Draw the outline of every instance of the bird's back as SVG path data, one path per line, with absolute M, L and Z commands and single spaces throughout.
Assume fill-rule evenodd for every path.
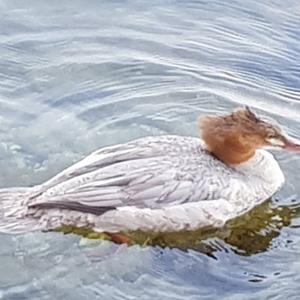
M 84 212 L 90 208 L 95 211 L 95 207 L 110 208 L 115 207 L 134 206 L 142 208 L 158 208 L 169 205 L 205 200 L 210 200 L 222 197 L 221 192 L 227 189 L 235 175 L 234 171 L 212 156 L 205 148 L 200 138 L 172 136 L 143 138 L 126 144 L 105 148 L 93 153 L 82 161 L 76 164 L 47 182 L 42 187 L 42 192 L 32 199 L 31 204 L 36 206 L 43 203 L 44 208 L 48 202 L 51 207 L 58 205 L 73 209 L 79 210 L 86 206 Z

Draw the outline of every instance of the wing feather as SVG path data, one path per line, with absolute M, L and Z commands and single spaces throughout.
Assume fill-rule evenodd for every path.
M 56 176 L 41 187 L 45 190 L 35 198 L 31 205 L 42 208 L 56 208 L 78 210 L 84 212 L 95 212 L 95 214 L 119 207 L 133 206 L 141 208 L 162 208 L 192 201 L 211 199 L 210 194 L 205 192 L 210 179 L 206 176 L 200 179 L 198 174 L 201 163 L 206 161 L 206 157 L 200 156 L 205 154 L 199 152 L 200 143 L 196 139 L 190 138 L 193 143 L 190 150 L 186 150 L 185 138 L 176 137 L 183 145 L 184 152 L 178 143 L 173 148 L 173 136 L 164 139 L 152 138 L 140 140 L 126 144 L 105 148 L 95 152 L 86 158 Z M 194 179 L 197 174 L 199 182 L 195 183 Z M 199 189 L 202 185 L 206 187 L 203 192 Z M 201 199 L 198 197 L 202 193 Z

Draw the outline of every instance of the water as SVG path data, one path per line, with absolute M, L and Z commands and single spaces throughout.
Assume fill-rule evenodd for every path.
M 237 106 L 247 104 L 260 112 L 277 119 L 292 136 L 299 137 L 300 35 L 300 5 L 298 0 L 276 1 L 199 1 L 193 0 L 179 1 L 24 1 L 0 0 L 0 46 L 0 187 L 34 185 L 45 180 L 97 148 L 149 135 L 173 134 L 197 136 L 196 117 L 201 114 L 227 111 Z M 137 244 L 131 247 L 120 246 L 107 241 L 86 241 L 77 235 L 57 233 L 35 233 L 15 236 L 1 235 L 0 258 L 0 299 L 240 299 L 299 299 L 300 242 L 299 179 L 300 156 L 287 153 L 275 153 L 287 178 L 285 186 L 272 200 L 216 232 L 203 232 L 150 238 L 145 248 L 139 245 L 146 241 L 144 236 L 135 236 Z

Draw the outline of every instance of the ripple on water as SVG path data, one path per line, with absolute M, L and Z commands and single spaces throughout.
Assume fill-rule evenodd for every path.
M 101 1 L 46 2 L 5 0 L 0 2 L 1 11 L 0 90 L 0 142 L 1 186 L 30 185 L 42 182 L 95 149 L 144 136 L 165 134 L 198 135 L 196 121 L 199 114 L 222 113 L 240 105 L 249 105 L 261 112 L 279 120 L 290 134 L 297 137 L 300 129 L 299 74 L 299 4 L 297 0 L 279 1 L 213 1 L 173 0 L 162 3 L 158 1 Z M 180 299 L 298 299 L 299 263 L 299 175 L 300 160 L 297 155 L 278 152 L 277 156 L 287 178 L 285 186 L 275 198 L 219 230 L 152 236 L 136 233 L 132 237 L 137 245 L 130 247 L 120 246 L 107 241 L 87 241 L 76 235 L 57 233 L 39 233 L 16 236 L 1 235 L 0 260 L 0 298 L 7 299 Z

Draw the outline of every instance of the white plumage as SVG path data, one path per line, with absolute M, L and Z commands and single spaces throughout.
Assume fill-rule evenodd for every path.
M 0 190 L 0 232 L 21 232 L 25 231 L 56 228 L 62 225 L 68 225 L 90 227 L 97 231 L 117 232 L 129 230 L 164 231 L 192 230 L 208 226 L 222 226 L 226 221 L 242 214 L 269 198 L 280 188 L 284 181 L 284 177 L 276 161 L 270 153 L 264 150 L 257 150 L 255 155 L 249 160 L 231 168 L 219 160 L 206 150 L 204 142 L 200 138 L 173 136 L 160 136 L 143 138 L 124 144 L 105 148 L 95 152 L 43 184 L 29 189 L 10 189 Z

